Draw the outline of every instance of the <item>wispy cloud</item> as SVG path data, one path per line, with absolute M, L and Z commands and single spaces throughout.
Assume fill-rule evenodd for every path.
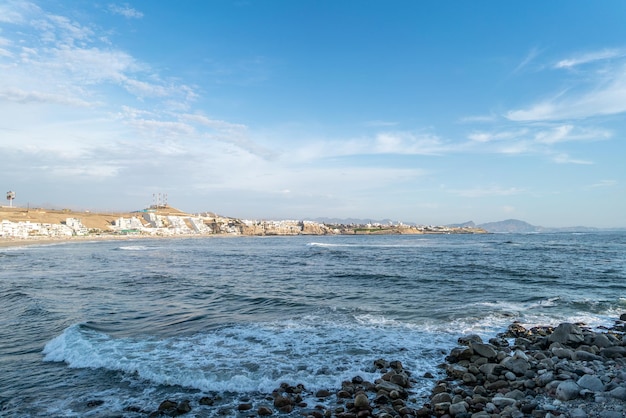
M 621 58 L 626 56 L 626 49 L 605 49 L 598 51 L 584 53 L 565 59 L 559 61 L 553 66 L 556 68 L 572 68 L 580 65 L 616 58 Z
M 525 68 L 539 56 L 542 51 L 538 48 L 537 47 L 533 47 L 527 54 L 524 58 L 513 71 L 514 74 L 519 72 L 523 70 Z
M 618 184 L 619 183 L 615 180 L 610 180 L 606 179 L 608 180 L 602 180 L 596 183 L 587 186 L 588 189 L 604 188 L 608 188 L 617 186 Z
M 559 153 L 554 156 L 553 159 L 556 163 L 561 164 L 571 164 L 590 165 L 594 163 L 592 161 L 573 158 L 568 155 L 569 154 L 563 153 Z
M 498 116 L 494 114 L 489 114 L 491 115 L 481 115 L 467 116 L 460 118 L 459 122 L 464 123 L 489 123 L 497 121 L 499 117 Z
M 569 69 L 581 67 L 569 81 L 570 87 L 557 93 L 553 98 L 542 100 L 529 106 L 511 110 L 503 115 L 509 120 L 519 122 L 583 119 L 596 116 L 620 114 L 626 112 L 626 48 L 622 49 L 605 49 L 600 51 L 582 54 L 560 61 L 553 67 L 557 69 Z
M 115 14 L 120 15 L 126 18 L 133 19 L 140 19 L 144 17 L 143 13 L 135 9 L 130 7 L 128 4 L 120 5 L 113 4 L 109 4 L 108 8 L 111 13 Z

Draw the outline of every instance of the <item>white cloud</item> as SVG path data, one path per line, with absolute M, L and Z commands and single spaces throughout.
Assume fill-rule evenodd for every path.
M 565 59 L 558 62 L 553 66 L 556 68 L 572 68 L 580 65 L 616 58 L 620 58 L 626 56 L 626 49 L 604 49 L 602 50 L 580 54 L 571 58 Z
M 35 102 L 40 103 L 47 103 L 58 104 L 75 107 L 93 107 L 96 103 L 89 102 L 76 97 L 72 97 L 65 94 L 48 93 L 36 91 L 26 91 L 19 89 L 9 88 L 7 89 L 0 89 L 0 101 L 5 100 L 20 103 L 31 103 Z
M 614 187 L 618 185 L 618 182 L 615 180 L 602 180 L 597 183 L 592 184 L 586 187 L 589 188 L 607 188 Z
M 121 5 L 109 4 L 108 9 L 114 14 L 120 15 L 130 19 L 130 18 L 139 19 L 143 18 L 143 13 L 132 8 L 127 4 Z
M 498 120 L 498 116 L 496 115 L 473 115 L 475 116 L 470 116 L 462 117 L 460 120 L 461 123 L 489 123 L 494 122 Z
M 592 161 L 576 159 L 569 156 L 569 155 L 565 153 L 562 153 L 555 155 L 553 159 L 556 163 L 563 164 L 571 164 L 590 165 L 594 163 Z
M 574 141 L 597 140 L 602 140 L 610 138 L 613 133 L 605 129 L 581 128 L 570 124 L 553 127 L 555 128 L 540 131 L 535 134 L 535 141 L 539 143 L 548 144 L 553 144 L 561 142 Z
M 504 115 L 508 120 L 519 122 L 581 119 L 604 115 L 612 115 L 626 112 L 626 49 L 606 50 L 581 56 L 560 62 L 557 68 L 570 68 L 584 64 L 589 64 L 584 70 L 575 73 L 578 78 L 573 79 L 571 87 L 558 94 L 554 98 L 543 100 L 524 108 L 510 110 Z M 614 58 L 613 62 L 604 62 L 610 58 Z M 595 64 L 603 64 L 602 69 Z
M 33 3 L 27 1 L 17 0 L 8 0 L 0 5 L 0 22 L 12 24 L 18 24 L 25 23 L 29 16 L 41 12 L 40 8 Z
M 521 129 L 517 129 L 505 131 L 493 132 L 482 132 L 478 131 L 471 133 L 468 137 L 470 140 L 481 143 L 485 143 L 494 141 L 507 140 L 512 140 L 521 138 L 528 134 L 529 130 L 525 128 Z
M 434 155 L 442 153 L 446 148 L 439 137 L 429 134 L 424 134 L 420 135 L 409 132 L 383 132 L 376 136 L 374 145 L 370 151 L 364 153 L 381 153 L 385 154 L 416 155 Z

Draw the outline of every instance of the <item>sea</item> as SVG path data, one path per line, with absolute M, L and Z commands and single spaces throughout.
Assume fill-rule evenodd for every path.
M 359 376 L 372 382 L 381 375 L 373 366 L 375 359 L 399 360 L 414 378 L 410 401 L 420 405 L 441 374 L 440 364 L 461 335 L 476 334 L 488 340 L 517 320 L 527 327 L 576 321 L 593 328 L 611 326 L 626 309 L 626 232 L 621 232 L 518 234 L 248 237 L 223 237 L 84 241 L 0 248 L 0 417 L 144 417 L 164 400 L 190 400 L 192 417 L 249 416 L 251 412 L 237 412 L 237 404 L 246 401 L 258 406 L 282 383 L 305 386 L 304 401 L 312 407 L 325 402 L 314 397 L 315 390 L 340 388 L 343 381 Z M 201 405 L 199 399 L 206 397 L 214 400 L 214 405 Z

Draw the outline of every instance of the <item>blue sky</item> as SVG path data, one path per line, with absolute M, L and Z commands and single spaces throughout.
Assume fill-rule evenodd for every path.
M 0 184 L 17 195 L 14 204 L 96 210 L 136 210 L 151 204 L 153 193 L 167 193 L 169 204 L 189 212 L 209 211 L 246 219 L 386 218 L 423 224 L 445 224 L 473 220 L 478 223 L 514 218 L 545 226 L 626 226 L 626 3 L 622 1 L 478 2 L 454 1 L 150 1 L 109 2 L 0 0 Z

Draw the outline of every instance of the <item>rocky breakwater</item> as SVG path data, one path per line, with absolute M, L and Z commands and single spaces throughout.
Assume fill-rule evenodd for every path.
M 626 418 L 626 314 L 623 314 L 613 327 L 595 332 L 581 324 L 563 323 L 555 327 L 537 327 L 526 329 L 518 323 L 513 323 L 507 331 L 485 342 L 478 336 L 472 335 L 458 339 L 460 346 L 451 350 L 444 366 L 447 378 L 439 381 L 434 388 L 426 411 L 420 411 L 426 416 L 465 418 L 527 417 L 546 418 L 554 417 L 577 418 L 599 417 L 604 418 Z

